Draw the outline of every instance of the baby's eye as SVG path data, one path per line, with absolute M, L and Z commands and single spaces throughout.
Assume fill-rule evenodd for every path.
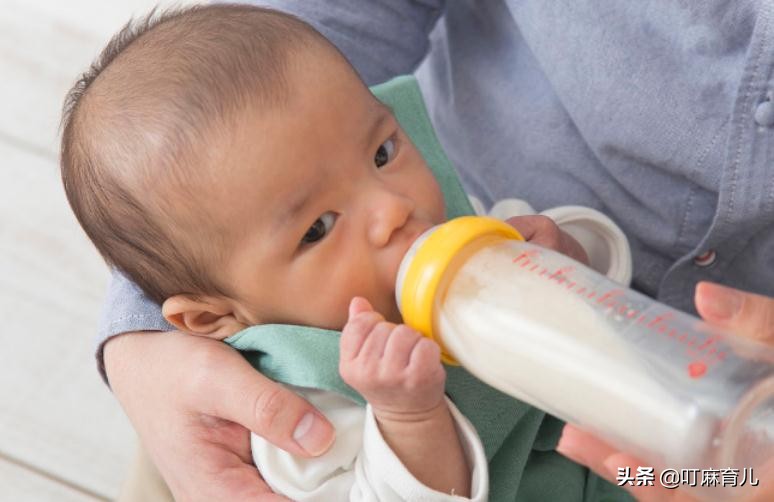
M 312 226 L 308 230 L 302 239 L 302 243 L 313 243 L 320 240 L 326 236 L 332 229 L 336 219 L 335 213 L 331 212 L 326 212 L 316 220 Z
M 382 167 L 393 159 L 395 152 L 396 147 L 394 138 L 390 138 L 381 144 L 378 148 L 375 154 L 374 162 L 377 168 L 381 168 Z

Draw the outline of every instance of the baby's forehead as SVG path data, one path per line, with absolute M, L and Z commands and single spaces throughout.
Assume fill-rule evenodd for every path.
M 272 209 L 278 204 L 294 206 L 293 200 L 321 185 L 320 165 L 331 164 L 374 148 L 372 138 L 387 121 L 393 120 L 391 110 L 375 98 L 353 70 L 344 61 L 333 65 L 302 53 L 295 64 L 290 65 L 284 77 L 287 81 L 287 100 L 273 104 L 257 101 L 245 102 L 231 120 L 210 121 L 204 128 L 207 132 L 202 135 L 183 166 L 190 180 L 183 180 L 175 187 L 184 195 L 187 189 L 212 189 L 222 194 L 224 203 L 229 201 L 229 194 L 241 189 L 248 178 L 256 192 L 262 192 L 262 186 L 269 187 L 268 192 L 254 203 Z M 309 71 L 320 69 L 325 82 L 316 82 L 309 79 Z M 325 176 L 338 177 L 337 170 L 327 170 Z M 250 171 L 250 178 L 245 177 L 244 171 Z

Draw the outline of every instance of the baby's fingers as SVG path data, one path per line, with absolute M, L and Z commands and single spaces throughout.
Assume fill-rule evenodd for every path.
M 360 297 L 355 296 L 351 301 L 349 307 L 349 316 L 348 320 L 352 321 L 351 320 L 360 313 L 373 311 L 373 308 L 366 298 Z
M 404 371 L 409 364 L 412 351 L 421 338 L 421 335 L 406 325 L 398 325 L 391 333 L 386 343 L 384 350 L 384 364 L 382 369 L 389 374 L 395 374 Z
M 441 359 L 441 351 L 439 345 L 431 339 L 424 337 L 420 337 L 413 349 L 410 356 L 409 365 L 411 371 L 417 371 L 422 372 L 423 370 L 432 369 L 434 371 L 442 368 Z
M 366 336 L 358 357 L 365 366 L 371 368 L 376 368 L 381 360 L 383 353 L 391 332 L 394 328 L 395 324 L 385 321 L 377 323 Z
M 385 319 L 377 312 L 370 310 L 370 304 L 364 299 L 355 297 L 349 306 L 350 317 L 342 332 L 340 343 L 340 359 L 342 362 L 351 360 L 356 358 L 360 352 L 366 339 L 375 326 Z M 358 301 L 362 299 L 362 303 Z

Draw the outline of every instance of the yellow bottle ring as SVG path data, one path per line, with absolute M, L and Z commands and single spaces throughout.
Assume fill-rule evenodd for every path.
M 438 290 L 444 276 L 452 261 L 461 250 L 470 244 L 482 238 L 511 239 L 524 240 L 522 236 L 512 227 L 506 223 L 491 217 L 465 216 L 450 220 L 439 226 L 420 244 L 405 273 L 401 286 L 399 307 L 405 323 L 439 344 L 442 352 L 441 357 L 444 363 L 454 365 L 460 364 L 448 351 L 435 331 L 433 325 L 433 310 L 436 294 L 444 292 Z

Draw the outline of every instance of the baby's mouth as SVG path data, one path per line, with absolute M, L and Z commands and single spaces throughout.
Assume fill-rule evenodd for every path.
M 396 302 L 399 302 L 399 293 L 398 289 L 402 280 L 402 276 L 408 264 L 407 256 L 411 251 L 415 244 L 423 235 L 427 235 L 427 231 L 436 226 L 429 222 L 420 222 L 407 233 L 405 243 L 401 253 L 397 260 L 391 273 L 392 284 L 394 285 L 396 297 L 395 298 Z
M 407 240 L 407 245 L 405 250 L 404 251 L 404 255 L 409 250 L 416 240 L 418 238 L 426 231 L 426 228 L 424 228 L 420 227 L 420 228 L 412 232 Z
M 420 222 L 411 229 L 407 234 L 405 244 L 401 254 L 401 261 L 412 247 L 418 238 L 424 234 L 428 230 L 434 226 L 434 225 L 430 223 Z

